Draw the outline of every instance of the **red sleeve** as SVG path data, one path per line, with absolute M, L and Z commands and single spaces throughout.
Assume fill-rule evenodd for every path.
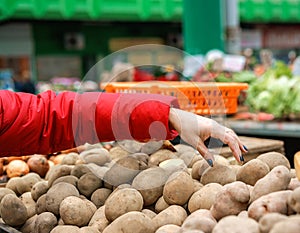
M 147 94 L 118 94 L 91 92 L 80 94 L 73 92 L 64 92 L 57 95 L 53 92 L 49 91 L 36 95 L 24 93 L 16 93 L 8 91 L 0 91 L 0 156 L 12 156 L 33 154 L 36 153 L 47 154 L 67 149 L 87 143 L 96 143 L 100 141 L 107 141 L 129 139 L 135 139 L 141 141 L 152 139 L 158 140 L 175 138 L 176 132 L 169 128 L 168 119 L 170 106 L 178 107 L 178 103 L 175 97 Z

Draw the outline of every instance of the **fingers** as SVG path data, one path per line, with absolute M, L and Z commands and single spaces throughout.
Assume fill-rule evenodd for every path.
M 199 140 L 198 144 L 196 149 L 197 149 L 201 156 L 206 160 L 208 164 L 212 167 L 213 165 L 214 158 L 212 153 L 210 153 L 208 149 L 205 145 L 202 140 Z
M 243 161 L 244 163 L 244 158 L 242 154 L 243 152 L 247 152 L 248 151 L 246 145 L 245 147 L 241 141 L 240 141 L 239 137 L 235 134 L 233 130 L 226 128 L 225 132 L 224 143 L 226 143 L 230 148 L 236 160 L 242 163 Z

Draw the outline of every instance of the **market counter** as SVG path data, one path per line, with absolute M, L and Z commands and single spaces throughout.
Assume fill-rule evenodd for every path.
M 269 152 L 274 151 L 284 154 L 285 154 L 284 147 L 284 142 L 280 140 L 267 139 L 251 137 L 240 136 L 240 138 L 244 145 L 247 145 L 248 151 L 249 152 L 244 155 L 245 162 L 246 162 L 257 157 L 258 155 Z M 231 156 L 233 161 L 234 160 L 235 160 L 232 155 L 232 152 L 229 147 L 225 146 L 227 147 L 217 148 L 213 149 L 221 155 L 225 157 L 230 159 Z
M 286 156 L 289 160 L 293 167 L 293 158 L 295 153 L 300 150 L 300 122 L 293 121 L 289 122 L 281 121 L 274 121 L 262 122 L 250 120 L 237 120 L 232 118 L 226 119 L 226 126 L 234 130 L 239 136 L 258 137 L 258 138 L 271 139 L 283 141 L 284 145 L 284 151 Z M 261 141 L 262 144 L 267 142 Z

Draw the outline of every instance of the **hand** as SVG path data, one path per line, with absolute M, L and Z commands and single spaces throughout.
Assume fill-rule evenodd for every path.
M 213 166 L 213 162 L 214 160 L 213 155 L 204 144 L 204 141 L 210 137 L 213 137 L 220 140 L 224 143 L 228 145 L 232 151 L 233 155 L 238 162 L 243 162 L 244 159 L 241 152 L 247 152 L 247 150 L 233 130 L 221 125 L 215 121 L 211 119 L 194 114 L 193 113 L 174 108 L 170 108 L 169 121 L 173 128 L 178 132 L 180 136 L 184 141 L 192 146 L 197 149 L 201 156 L 206 159 L 210 166 Z

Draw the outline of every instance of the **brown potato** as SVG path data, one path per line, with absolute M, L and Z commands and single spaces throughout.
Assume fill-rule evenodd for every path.
M 200 183 L 204 184 L 205 185 L 209 183 L 218 183 L 222 185 L 224 185 L 236 181 L 236 175 L 234 170 L 229 166 L 220 164 L 216 162 L 213 167 L 210 167 L 204 171 L 200 179 Z
M 281 165 L 287 167 L 289 170 L 291 167 L 289 161 L 284 155 L 278 152 L 272 151 L 273 152 L 269 152 L 261 154 L 256 158 L 264 162 L 269 166 L 270 170 L 271 170 L 277 166 Z
M 257 181 L 266 175 L 267 175 L 270 170 L 268 165 L 264 162 L 262 160 L 256 159 L 252 159 L 243 165 L 239 170 L 236 175 L 236 179 L 250 185 L 254 186 Z
M 95 175 L 91 173 L 88 173 L 83 175 L 78 179 L 77 185 L 79 192 L 88 198 L 90 197 L 93 192 L 97 189 L 102 187 L 102 180 Z
M 286 190 L 291 180 L 289 170 L 288 168 L 282 165 L 279 165 L 274 168 L 265 176 L 257 181 L 253 188 L 252 192 L 251 193 L 251 197 L 250 202 L 252 202 L 262 196 L 266 194 L 282 190 Z
M 36 210 L 35 208 L 36 204 L 34 200 L 32 199 L 31 192 L 26 192 L 24 193 L 19 197 L 21 201 L 22 201 L 25 206 L 27 210 L 27 212 L 28 218 L 29 218 L 35 215 L 36 214 Z
M 98 208 L 92 217 L 88 225 L 88 226 L 92 226 L 95 227 L 101 232 L 109 225 L 109 221 L 107 219 L 105 215 L 105 207 L 104 205 L 99 208 Z
M 69 196 L 65 198 L 64 198 L 61 203 L 59 209 L 59 213 L 63 221 L 66 225 L 74 225 L 80 227 L 88 225 L 89 221 L 90 221 L 94 213 L 92 209 L 88 207 L 85 201 L 78 197 L 74 196 Z
M 192 178 L 187 172 L 183 171 L 180 171 L 173 173 L 168 179 L 163 189 L 163 195 L 164 199 L 168 204 L 173 205 L 171 204 L 183 205 L 188 202 L 189 198 L 190 198 L 194 191 L 194 183 Z
M 15 227 L 21 226 L 25 223 L 28 218 L 27 210 L 25 205 L 24 204 L 16 195 L 12 194 L 8 194 L 3 197 L 3 198 L 1 202 L 0 209 L 1 216 L 3 220 L 7 225 Z
M 193 193 L 188 202 L 188 208 L 191 213 L 199 209 L 210 209 L 211 207 L 214 203 L 216 199 L 217 194 L 221 191 L 222 187 L 223 186 L 217 183 L 209 183 L 204 186 L 197 191 Z
M 147 206 L 154 204 L 161 195 L 162 197 L 163 191 L 163 187 L 168 178 L 165 170 L 159 167 L 152 167 L 154 168 L 149 168 L 140 172 L 134 179 L 132 183 L 132 187 L 136 189 L 141 193 L 143 197 L 144 205 Z
M 41 181 L 40 181 L 34 184 L 31 190 L 31 195 L 33 200 L 36 201 L 38 200 L 41 195 L 45 194 L 48 190 L 48 182 L 44 180 L 43 180 Z
M 35 221 L 35 225 L 34 232 L 37 233 L 50 233 L 53 228 L 57 225 L 57 219 L 55 215 L 53 213 L 49 212 L 45 212 L 38 215 Z
M 59 207 L 61 203 L 66 197 L 71 196 L 79 197 L 79 193 L 77 189 L 72 185 L 68 183 L 62 182 L 60 182 L 50 188 L 46 194 L 46 207 L 48 211 L 53 213 L 56 215 L 60 214 L 59 213 Z
M 117 218 L 126 213 L 132 211 L 141 211 L 143 207 L 143 198 L 141 194 L 135 189 L 131 188 L 123 188 L 113 192 L 108 198 L 105 203 L 105 215 L 108 220 L 112 222 L 113 221 Z
M 176 225 L 181 226 L 187 216 L 187 212 L 186 211 L 182 206 L 176 205 L 172 205 L 170 206 L 156 215 L 152 220 L 152 222 L 156 230 L 163 226 L 167 224 L 172 224 Z
M 154 227 L 151 219 L 145 215 L 145 214 L 138 211 L 131 211 L 127 213 L 122 215 L 116 219 L 109 225 L 104 229 L 103 233 L 121 232 L 124 233 L 153 233 L 154 231 Z
M 112 190 L 110 189 L 104 188 L 100 188 L 98 189 L 93 192 L 91 196 L 91 200 L 96 206 L 98 208 L 104 205 L 105 203 L 105 202 L 109 196 L 112 192 Z

